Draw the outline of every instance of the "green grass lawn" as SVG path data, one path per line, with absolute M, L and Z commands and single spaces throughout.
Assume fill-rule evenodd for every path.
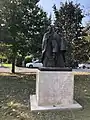
M 84 75 L 80 76 L 80 75 L 75 76 L 75 87 L 74 91 L 75 95 L 74 97 L 83 107 L 83 109 L 82 110 L 58 111 L 51 111 L 39 112 L 35 112 L 35 113 L 30 111 L 29 102 L 29 95 L 31 94 L 35 94 L 36 84 L 35 77 L 34 75 L 14 74 L 1 74 L 0 77 L 0 120 L 90 120 L 90 75 L 86 76 Z
M 3 63 L 2 66 L 11 68 L 12 66 L 12 64 L 7 64 Z

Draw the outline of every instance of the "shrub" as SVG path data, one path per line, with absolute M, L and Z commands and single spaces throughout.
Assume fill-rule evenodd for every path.
M 32 60 L 33 56 L 31 54 L 30 56 L 26 56 L 25 59 L 25 64 L 31 62 L 32 62 Z

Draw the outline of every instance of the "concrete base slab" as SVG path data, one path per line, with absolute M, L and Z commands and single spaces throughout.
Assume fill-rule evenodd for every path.
M 30 101 L 31 107 L 31 111 L 45 111 L 50 110 L 48 111 L 55 110 L 67 110 L 76 109 L 80 109 L 83 107 L 75 101 L 74 100 L 73 104 L 69 105 L 71 104 L 67 105 L 63 106 L 65 105 L 60 105 L 46 106 L 38 106 L 36 99 L 36 95 L 30 95 Z

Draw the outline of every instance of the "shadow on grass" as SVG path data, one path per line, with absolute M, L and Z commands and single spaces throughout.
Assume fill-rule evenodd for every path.
M 8 116 L 7 115 L 16 117 L 17 118 L 23 118 L 25 117 L 25 113 L 23 112 L 23 108 L 25 112 L 29 107 L 29 98 L 30 94 L 35 94 L 35 81 L 36 83 L 35 79 L 35 75 L 31 75 L 19 74 L 2 74 L 0 77 L 0 109 L 1 109 L 0 111 L 3 111 L 0 113 L 4 113 L 3 117 L 4 116 Z
M 83 107 L 88 107 L 88 104 L 90 107 L 90 75 L 85 75 L 87 76 L 83 75 L 79 75 L 75 76 L 75 87 L 74 85 L 75 97 L 74 98 L 79 102 L 81 103 Z
M 74 98 L 85 108 L 83 110 L 75 111 L 70 110 L 68 111 L 57 111 L 35 112 L 37 113 L 30 112 L 29 103 L 29 98 L 30 94 L 35 94 L 36 85 L 35 76 L 36 75 L 28 75 L 22 74 L 18 73 L 20 74 L 4 74 L 0 75 L 0 116 L 1 120 L 90 120 L 90 84 L 90 76 L 75 76 L 75 88 L 74 92 L 75 94 Z

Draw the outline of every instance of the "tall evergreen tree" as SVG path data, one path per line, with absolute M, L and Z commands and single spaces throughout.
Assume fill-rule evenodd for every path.
M 82 39 L 82 28 L 83 30 L 82 23 L 82 19 L 84 16 L 82 13 L 82 9 L 80 8 L 80 4 L 75 4 L 71 1 L 69 2 L 62 3 L 59 9 L 59 11 L 54 4 L 54 7 L 53 5 L 56 20 L 55 21 L 55 26 L 57 26 L 58 27 L 61 38 L 62 39 L 63 39 L 67 40 L 68 46 L 67 44 L 67 49 L 66 60 L 68 65 L 71 65 L 72 61 L 75 60 L 81 60 L 78 58 L 84 58 L 79 56 L 83 56 L 81 51 L 82 51 L 83 48 L 84 50 L 84 44 L 86 44 Z M 82 48 L 80 47 L 83 46 Z

